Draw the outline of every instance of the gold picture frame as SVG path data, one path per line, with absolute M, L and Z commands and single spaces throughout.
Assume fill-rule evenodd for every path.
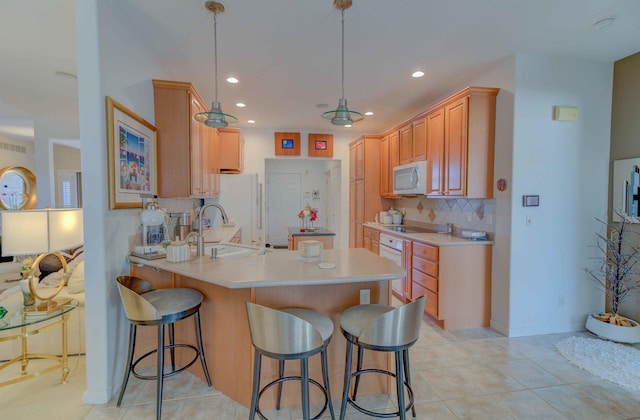
M 157 194 L 157 129 L 145 120 L 107 95 L 106 99 L 108 158 L 109 209 L 141 208 L 143 203 L 140 194 Z

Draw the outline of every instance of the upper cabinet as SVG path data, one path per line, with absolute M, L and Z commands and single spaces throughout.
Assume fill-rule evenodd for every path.
M 412 162 L 413 160 L 413 135 L 412 124 L 410 123 L 403 126 L 399 130 L 399 163 L 400 165 Z
M 205 103 L 195 89 L 190 83 L 159 80 L 153 80 L 155 113 L 155 125 L 158 131 L 157 148 L 158 180 L 158 195 L 163 198 L 214 197 L 219 194 L 220 150 L 219 135 L 214 129 L 197 122 L 192 117 L 197 113 L 207 110 Z
M 427 152 L 427 159 L 430 163 L 431 173 L 428 196 L 462 196 L 470 198 L 493 198 L 494 141 L 495 125 L 495 106 L 498 89 L 488 88 L 470 87 L 456 94 L 430 109 L 426 116 Z
M 427 148 L 426 125 L 426 117 L 422 117 L 412 121 L 412 161 L 422 161 L 427 160 Z
M 381 140 L 380 165 L 380 193 L 383 198 L 398 198 L 399 196 L 393 194 L 393 167 L 398 166 L 399 164 L 399 131 L 397 130 L 386 134 Z
M 239 129 L 229 128 L 220 128 L 215 130 L 217 130 L 220 142 L 220 171 L 223 173 L 242 173 L 244 169 L 244 140 Z

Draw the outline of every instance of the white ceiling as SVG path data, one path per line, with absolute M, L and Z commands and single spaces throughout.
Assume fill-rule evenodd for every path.
M 376 133 L 399 122 L 425 105 L 464 86 L 472 77 L 516 52 L 541 53 L 611 62 L 640 51 L 640 0 L 354 0 L 353 7 L 345 12 L 345 94 L 351 110 L 376 112 L 352 129 Z M 315 106 L 323 103 L 334 109 L 340 97 L 340 12 L 332 7 L 332 0 L 223 0 L 227 11 L 218 18 L 218 45 L 219 97 L 224 111 L 240 118 L 240 127 L 248 127 L 247 119 L 255 119 L 255 127 L 305 130 L 332 130 L 337 128 L 319 117 L 323 111 Z M 31 118 L 77 128 L 77 96 L 75 79 L 54 72 L 76 73 L 74 0 L 1 0 L 0 8 L 0 125 L 20 125 Z M 213 51 L 213 19 L 201 0 L 113 0 L 100 6 L 111 8 L 117 19 L 131 26 L 174 80 L 191 81 L 207 102 L 214 100 Z M 616 17 L 614 24 L 606 30 L 596 30 L 592 24 L 605 17 Z M 230 85 L 223 80 L 233 74 L 241 80 L 238 85 Z M 425 78 L 413 79 L 410 75 L 417 68 L 425 72 Z M 240 100 L 248 105 L 243 110 L 235 107 Z

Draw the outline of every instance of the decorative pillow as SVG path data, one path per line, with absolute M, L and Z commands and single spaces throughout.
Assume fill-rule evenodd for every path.
M 40 273 L 41 273 L 39 277 L 41 281 L 53 273 L 59 272 L 62 268 L 62 263 L 58 257 L 54 255 L 47 255 L 40 261 L 39 266 Z M 71 250 L 61 251 L 60 253 L 65 259 L 68 265 L 79 256 L 83 254 L 83 246 Z
M 41 274 L 40 279 L 39 286 L 44 287 L 58 287 L 61 281 L 66 284 L 69 278 L 73 273 L 79 264 L 83 262 L 84 258 L 83 254 L 81 253 L 75 258 L 67 263 L 67 278 L 64 277 L 64 271 L 61 267 L 58 271 L 48 274 L 44 279 Z M 60 259 L 56 258 L 61 265 Z
M 67 292 L 71 294 L 75 294 L 84 292 L 84 261 L 80 261 L 80 263 L 76 266 L 67 283 Z

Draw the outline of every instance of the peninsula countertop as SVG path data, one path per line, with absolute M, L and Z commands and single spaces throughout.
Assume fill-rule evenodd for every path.
M 193 254 L 189 261 L 174 263 L 163 259 L 149 260 L 129 255 L 129 260 L 133 263 L 152 267 L 182 275 L 230 289 L 257 288 L 264 287 L 342 284 L 372 281 L 391 280 L 401 278 L 406 274 L 404 269 L 381 257 L 363 248 L 350 248 L 348 249 L 337 249 L 323 250 L 320 261 L 309 262 L 301 260 L 298 251 L 279 250 L 275 251 L 267 250 L 264 254 L 238 258 L 219 258 L 213 259 L 209 256 L 198 257 Z M 321 263 L 334 263 L 336 268 L 319 268 Z

